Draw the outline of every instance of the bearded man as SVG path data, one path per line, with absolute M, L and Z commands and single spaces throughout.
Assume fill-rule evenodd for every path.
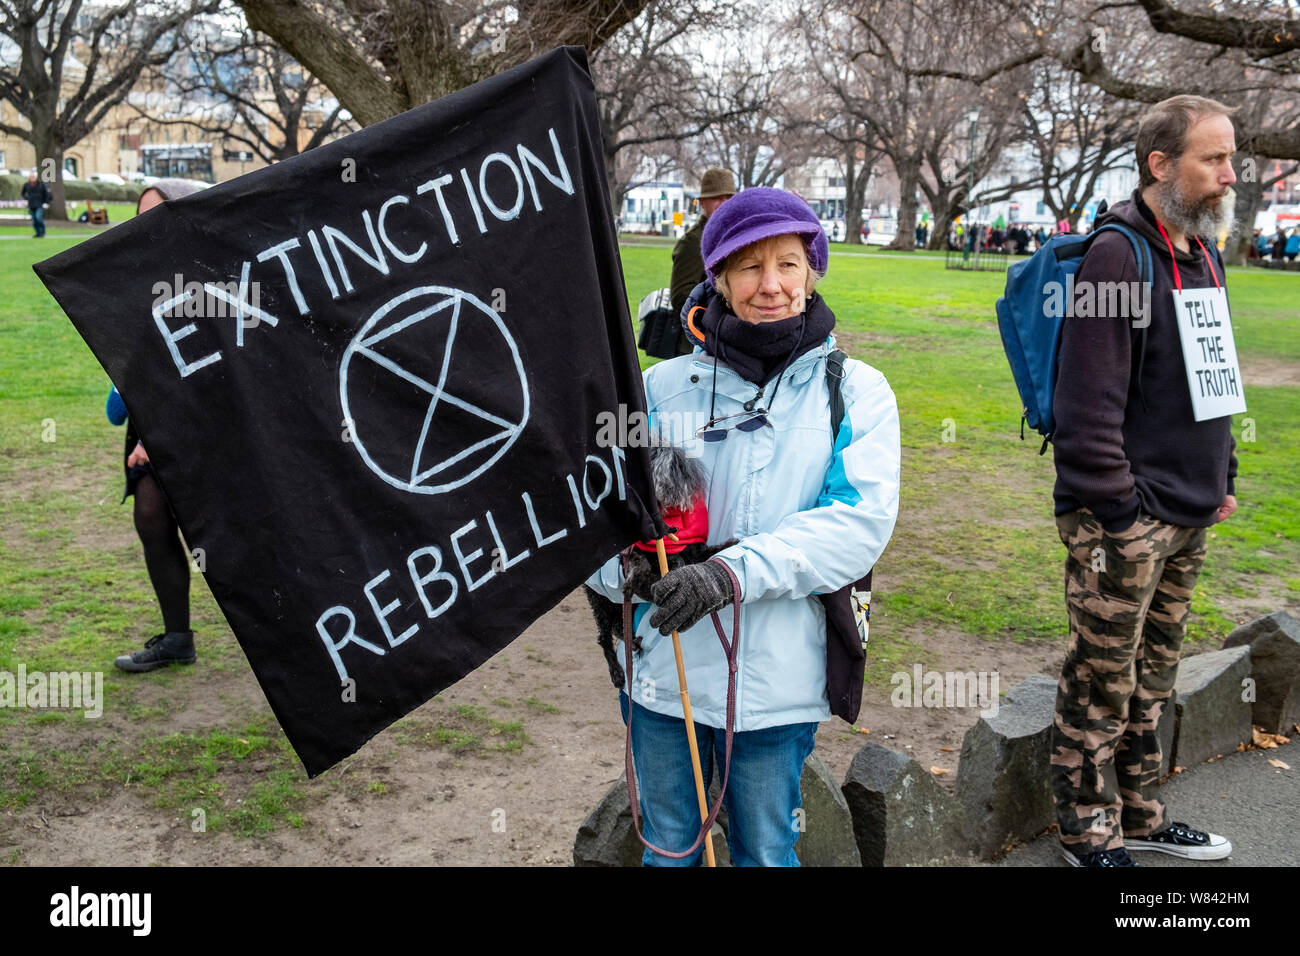
M 1129 850 L 1154 850 L 1194 859 L 1221 859 L 1233 849 L 1226 838 L 1169 820 L 1158 789 L 1162 755 L 1157 728 L 1174 683 L 1193 588 L 1206 554 L 1206 528 L 1234 514 L 1236 463 L 1231 415 L 1209 418 L 1195 412 L 1175 306 L 1189 291 L 1221 289 L 1226 278 L 1215 240 L 1228 226 L 1235 145 L 1232 109 L 1211 99 L 1181 94 L 1154 105 L 1141 121 L 1135 146 L 1141 186 L 1097 221 L 1122 223 L 1150 244 L 1154 283 L 1149 295 L 1131 296 L 1122 316 L 1066 318 L 1062 331 L 1058 382 L 1054 396 L 1055 513 L 1060 537 L 1067 550 L 1065 590 L 1071 640 L 1058 688 L 1053 736 L 1052 775 L 1064 859 L 1077 866 L 1134 866 Z M 1124 235 L 1111 229 L 1095 238 L 1076 275 L 1076 290 L 1115 281 L 1137 290 L 1140 276 L 1132 246 Z

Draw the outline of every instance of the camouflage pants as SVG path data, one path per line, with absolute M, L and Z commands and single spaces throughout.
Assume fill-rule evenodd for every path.
M 1065 586 L 1071 641 L 1059 683 L 1052 741 L 1052 776 L 1061 844 L 1079 854 L 1122 847 L 1124 835 L 1144 836 L 1163 828 L 1165 809 L 1159 796 L 1160 746 L 1156 729 L 1173 687 L 1193 589 L 1205 555 L 1206 529 L 1175 526 L 1141 513 L 1136 524 L 1114 535 L 1105 532 L 1089 509 L 1057 516 L 1058 531 L 1067 551 Z

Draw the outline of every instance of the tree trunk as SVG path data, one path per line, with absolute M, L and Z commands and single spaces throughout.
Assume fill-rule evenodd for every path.
M 1255 220 L 1262 198 L 1260 169 L 1265 167 L 1264 157 L 1246 157 L 1238 159 L 1238 182 L 1235 187 L 1236 197 L 1233 220 L 1223 249 L 1223 259 L 1226 264 L 1243 265 L 1247 262 L 1250 244 L 1254 242 L 1253 231 Z M 1243 167 L 1252 171 L 1248 182 Z
M 52 197 L 48 214 L 48 218 L 60 221 L 68 221 L 64 179 L 64 150 L 61 144 L 52 146 L 49 155 L 54 160 L 55 170 L 55 180 L 50 186 Z
M 622 216 L 622 209 L 623 199 L 627 191 L 625 184 L 620 184 L 617 180 L 612 161 L 607 160 L 606 177 L 608 194 L 612 212 L 616 219 Z
M 940 186 L 930 198 L 931 208 L 933 213 L 926 244 L 926 248 L 932 250 L 945 248 L 948 231 L 954 218 L 954 191 L 947 188 L 942 188 L 946 185 L 941 181 Z
M 64 146 L 60 143 L 56 143 L 54 136 L 47 126 L 33 127 L 32 140 L 36 155 L 36 166 L 39 178 L 49 187 L 52 197 L 45 217 L 50 220 L 64 221 L 68 220 L 63 177 Z M 47 159 L 52 161 L 54 175 L 52 180 L 45 178 L 50 167 L 45 163 Z
M 950 203 L 942 211 L 936 210 L 932 221 L 931 228 L 928 238 L 926 248 L 930 250 L 945 250 L 948 235 L 954 219 L 953 208 Z
M 900 185 L 900 198 L 897 222 L 897 235 L 887 248 L 908 251 L 915 250 L 915 235 L 917 212 L 916 190 L 920 175 L 920 164 L 917 160 L 909 158 L 903 162 L 894 162 Z
M 845 172 L 846 202 L 845 216 L 846 226 L 846 242 L 852 244 L 862 244 L 862 206 L 867 184 L 870 177 L 870 169 L 864 165 L 860 167 L 855 160 L 856 145 L 850 144 L 846 156 Z

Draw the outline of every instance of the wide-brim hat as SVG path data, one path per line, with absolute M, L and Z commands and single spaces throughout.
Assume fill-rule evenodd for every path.
M 734 196 L 737 192 L 735 180 L 732 174 L 729 170 L 714 167 L 706 170 L 701 179 L 701 185 L 699 199 L 705 199 Z
M 829 250 L 826 235 L 816 214 L 806 202 L 795 194 L 775 188 L 758 187 L 745 190 L 727 201 L 707 220 L 701 239 L 701 255 L 710 278 L 715 284 L 719 268 L 729 255 L 759 240 L 790 234 L 805 237 L 810 267 L 819 274 L 825 274 Z

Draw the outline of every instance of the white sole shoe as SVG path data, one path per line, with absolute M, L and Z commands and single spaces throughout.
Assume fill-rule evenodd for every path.
M 1216 860 L 1226 858 L 1232 853 L 1233 847 L 1228 839 L 1217 834 L 1194 830 L 1182 824 L 1173 823 L 1161 835 L 1173 833 L 1178 842 L 1164 842 L 1148 839 L 1129 837 L 1125 839 L 1125 846 L 1130 852 L 1141 851 L 1155 851 L 1193 860 Z M 1197 842 L 1195 837 L 1204 837 L 1207 842 Z

